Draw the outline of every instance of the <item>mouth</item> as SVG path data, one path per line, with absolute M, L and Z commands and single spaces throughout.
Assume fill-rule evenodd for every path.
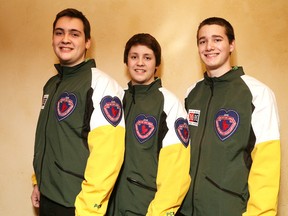
M 143 69 L 135 69 L 135 72 L 140 73 L 145 73 L 147 71 Z
M 60 50 L 66 52 L 64 51 L 69 51 L 73 50 L 73 48 L 67 47 L 59 47 Z
M 204 56 L 208 58 L 212 58 L 217 56 L 220 54 L 218 53 L 211 53 L 207 54 L 204 54 Z

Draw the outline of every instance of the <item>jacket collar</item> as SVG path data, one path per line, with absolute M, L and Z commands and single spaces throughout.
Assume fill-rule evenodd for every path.
M 56 64 L 54 65 L 58 73 L 61 77 L 64 77 L 72 75 L 76 73 L 81 69 L 81 71 L 86 68 L 91 68 L 96 67 L 96 64 L 94 59 L 87 59 L 81 63 L 72 67 L 61 66 L 60 64 Z
M 209 77 L 206 71 L 204 74 L 204 82 L 209 85 L 209 84 L 219 82 L 223 82 L 230 81 L 243 75 L 244 75 L 244 72 L 242 67 L 234 66 L 233 68 L 221 76 L 219 77 Z

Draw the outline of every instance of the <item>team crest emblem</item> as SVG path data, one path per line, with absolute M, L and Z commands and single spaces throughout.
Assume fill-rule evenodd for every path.
M 61 121 L 68 117 L 68 116 L 72 114 L 76 107 L 77 103 L 77 98 L 75 94 L 73 93 L 72 93 L 65 92 L 61 94 L 57 102 L 56 107 L 56 113 L 58 121 Z
M 234 134 L 239 125 L 239 116 L 237 112 L 233 110 L 228 110 L 222 109 L 216 114 L 215 119 L 215 129 L 217 134 L 220 139 L 220 140 L 224 141 L 225 140 Z
M 115 127 L 118 125 L 121 120 L 122 116 L 122 104 L 119 98 L 117 97 L 115 97 L 107 96 L 103 98 L 100 103 L 102 113 L 108 122 Z
M 178 137 L 184 146 L 187 147 L 189 144 L 189 130 L 188 121 L 186 119 L 182 118 L 178 118 L 175 123 L 174 126 L 175 124 L 175 130 Z
M 150 139 L 156 131 L 157 127 L 157 120 L 152 116 L 146 116 L 143 114 L 141 114 L 137 116 L 134 122 L 134 132 L 137 139 L 140 143 L 143 143 Z

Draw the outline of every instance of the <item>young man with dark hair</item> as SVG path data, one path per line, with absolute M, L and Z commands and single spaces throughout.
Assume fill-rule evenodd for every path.
M 154 76 L 161 62 L 161 48 L 157 40 L 149 34 L 143 33 L 135 35 L 128 40 L 125 47 L 124 56 L 124 60 L 131 78 L 123 100 L 126 130 L 125 148 L 126 150 L 124 163 L 107 216 L 132 215 L 142 215 L 157 216 L 163 215 L 167 216 L 175 214 L 184 198 L 190 183 L 189 169 L 190 165 L 190 156 L 189 133 L 185 110 L 181 103 L 172 93 L 162 86 L 161 79 Z
M 53 24 L 53 32 L 52 45 L 55 53 L 61 63 L 54 65 L 59 73 L 48 80 L 43 90 L 42 106 L 39 117 L 36 134 L 33 165 L 35 173 L 33 177 L 34 188 L 31 198 L 34 207 L 39 207 L 40 216 L 74 216 L 105 215 L 109 199 L 124 158 L 124 141 L 125 127 L 122 115 L 122 100 L 124 92 L 117 82 L 98 69 L 93 59 L 85 59 L 86 53 L 90 46 L 90 23 L 81 12 L 75 9 L 66 9 L 58 13 Z
M 233 29 L 231 24 L 223 18 L 212 17 L 203 21 L 199 26 L 197 34 L 198 51 L 201 59 L 207 68 L 203 78 L 188 89 L 184 104 L 188 114 L 188 120 L 191 137 L 191 166 L 190 173 L 192 181 L 189 191 L 178 214 L 188 216 L 253 216 L 257 215 L 268 216 L 275 216 L 277 212 L 277 205 L 280 176 L 280 146 L 279 123 L 276 102 L 273 92 L 265 85 L 254 78 L 244 74 L 243 67 L 232 66 L 230 62 L 231 54 L 235 47 L 235 38 Z

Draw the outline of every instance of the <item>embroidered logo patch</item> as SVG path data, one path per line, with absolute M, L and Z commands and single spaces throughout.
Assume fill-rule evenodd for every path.
M 178 137 L 185 147 L 187 147 L 189 144 L 189 128 L 187 120 L 183 118 L 178 118 L 175 123 L 174 126 L 175 124 L 175 130 Z
M 73 93 L 72 93 L 65 92 L 61 94 L 57 102 L 56 107 L 56 113 L 58 121 L 61 121 L 68 117 L 75 109 L 77 104 L 77 98 L 75 94 Z
M 216 114 L 215 119 L 215 129 L 217 134 L 220 139 L 220 140 L 224 141 L 225 140 L 234 134 L 239 125 L 239 116 L 237 112 L 233 110 L 228 110 L 222 109 Z
M 200 117 L 200 110 L 189 109 L 188 114 L 188 121 L 189 125 L 198 126 Z
M 156 131 L 157 127 L 157 120 L 152 116 L 146 116 L 143 114 L 141 114 L 137 116 L 134 122 L 134 133 L 137 139 L 140 143 L 143 143 L 150 139 Z
M 121 120 L 122 116 L 122 105 L 121 100 L 117 97 L 116 97 L 107 96 L 103 98 L 100 103 L 101 110 L 104 116 L 109 123 L 115 127 L 118 125 Z

